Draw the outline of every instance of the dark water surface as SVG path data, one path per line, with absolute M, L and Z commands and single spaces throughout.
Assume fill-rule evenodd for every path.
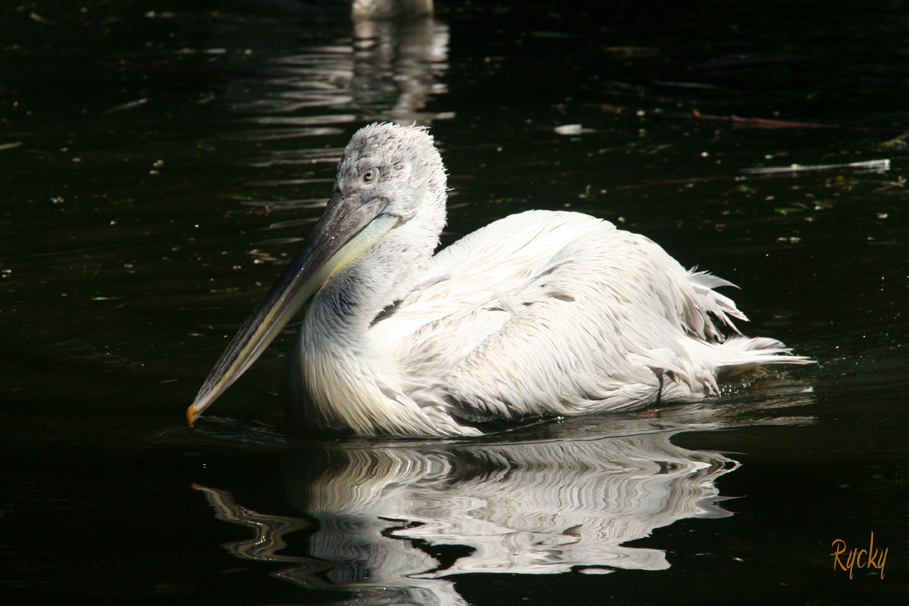
M 645 3 L 442 2 L 434 21 L 355 25 L 335 3 L 126 0 L 71 2 L 49 0 L 6 4 L 0 10 L 0 378 L 0 599 L 5 603 L 418 604 L 903 604 L 909 591 L 909 377 L 909 152 L 909 2 L 761 3 L 756 9 L 721 3 Z M 334 440 L 289 436 L 274 392 L 293 326 L 192 430 L 182 416 L 212 365 L 322 210 L 342 148 L 356 128 L 375 119 L 430 125 L 449 169 L 452 192 L 445 244 L 496 218 L 532 207 L 590 212 L 655 239 L 687 266 L 698 265 L 742 287 L 732 295 L 752 320 L 745 333 L 777 337 L 819 364 L 775 371 L 747 385 L 726 385 L 726 397 L 644 413 L 584 417 L 471 441 Z M 850 573 L 837 567 L 834 549 L 868 549 L 873 532 L 873 569 L 863 555 Z

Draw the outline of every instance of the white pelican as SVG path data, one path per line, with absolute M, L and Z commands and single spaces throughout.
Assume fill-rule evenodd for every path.
M 718 394 L 718 378 L 774 363 L 809 363 L 774 339 L 741 337 L 730 318 L 745 319 L 732 300 L 712 289 L 731 283 L 703 272 L 688 271 L 651 240 L 585 214 L 531 210 L 496 221 L 433 255 L 446 219 L 446 171 L 431 136 L 421 128 L 374 123 L 358 131 L 345 149 L 327 208 L 298 253 L 225 350 L 186 414 L 190 424 L 254 362 L 292 316 L 313 297 L 282 374 L 281 403 L 293 427 L 371 435 L 428 436 L 474 435 L 533 419 L 644 407 L 662 402 Z M 727 339 L 719 329 L 724 324 L 737 333 Z

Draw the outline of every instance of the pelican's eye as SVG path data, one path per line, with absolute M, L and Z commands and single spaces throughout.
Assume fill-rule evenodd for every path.
M 362 174 L 361 178 L 364 183 L 370 183 L 374 181 L 379 178 L 379 173 L 378 169 L 374 168 L 370 168 Z

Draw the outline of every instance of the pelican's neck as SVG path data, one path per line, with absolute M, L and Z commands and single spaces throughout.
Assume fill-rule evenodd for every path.
M 370 251 L 335 275 L 316 295 L 309 307 L 295 345 L 285 367 L 282 391 L 282 399 L 288 419 L 295 424 L 337 429 L 348 428 L 363 434 L 398 433 L 403 420 L 394 395 L 400 393 L 400 372 L 383 344 L 372 342 L 368 333 L 370 324 L 385 308 L 407 295 L 422 278 L 441 230 L 411 229 L 406 225 L 395 229 Z
M 307 313 L 303 329 L 317 340 L 326 339 L 362 354 L 368 348 L 367 333 L 370 325 L 383 310 L 406 296 L 423 278 L 445 222 L 444 192 L 439 192 L 434 203 L 423 205 L 421 213 L 401 222 L 370 250 L 330 279 L 315 296 Z

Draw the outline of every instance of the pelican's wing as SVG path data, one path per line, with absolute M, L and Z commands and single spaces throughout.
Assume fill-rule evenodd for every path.
M 458 414 L 472 421 L 556 414 L 561 415 L 645 405 L 656 400 L 715 392 L 717 368 L 781 361 L 782 345 L 772 340 L 735 338 L 724 343 L 715 320 L 731 325 L 730 317 L 745 319 L 731 300 L 711 289 L 728 283 L 707 274 L 688 272 L 656 244 L 642 236 L 615 229 L 611 224 L 584 215 L 535 211 L 506 218 L 472 234 L 436 256 L 433 281 L 404 301 L 395 327 L 409 336 L 398 341 L 398 359 L 420 386 L 432 385 L 433 400 L 449 401 Z
M 579 214 L 530 211 L 495 222 L 461 239 L 435 256 L 425 274 L 426 278 L 410 295 L 376 321 L 370 329 L 370 336 L 376 348 L 384 351 L 404 369 L 408 378 L 416 385 L 432 384 L 449 372 L 513 319 L 516 292 L 535 297 L 532 286 L 541 277 L 554 270 L 553 262 L 560 263 L 556 256 L 569 240 L 590 229 L 614 231 L 612 224 Z

